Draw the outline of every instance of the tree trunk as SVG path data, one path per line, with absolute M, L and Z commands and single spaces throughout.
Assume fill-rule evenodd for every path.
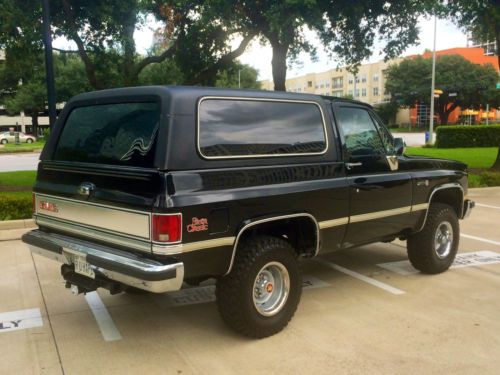
M 271 42 L 272 47 L 273 51 L 272 62 L 272 71 L 275 91 L 286 91 L 286 77 L 287 69 L 286 60 L 288 49 L 288 45 L 275 42 L 276 43 Z
M 31 114 L 32 126 L 32 131 L 34 136 L 37 137 L 38 137 L 38 111 L 34 110 L 33 110 Z
M 134 34 L 136 22 L 136 13 L 137 13 L 135 9 L 130 9 L 130 11 L 125 22 L 124 29 L 121 38 L 124 52 L 123 69 L 122 68 L 123 80 L 124 86 L 130 86 L 137 85 L 138 81 L 138 73 L 134 63 L 136 49 L 135 47 Z

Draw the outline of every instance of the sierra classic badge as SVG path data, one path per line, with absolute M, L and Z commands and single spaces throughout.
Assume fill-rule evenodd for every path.
M 201 218 L 193 217 L 191 223 L 187 225 L 187 232 L 191 233 L 193 232 L 204 231 L 208 230 L 208 220 L 205 218 Z

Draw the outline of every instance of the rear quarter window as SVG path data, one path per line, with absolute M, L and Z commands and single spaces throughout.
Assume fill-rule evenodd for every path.
M 66 120 L 55 150 L 54 160 L 63 161 L 132 166 L 139 167 L 153 167 L 156 139 L 159 127 L 160 111 L 158 102 L 139 102 L 137 103 L 126 103 L 106 104 L 77 107 L 72 110 Z
M 261 99 L 204 98 L 199 102 L 198 119 L 198 141 L 199 151 L 203 157 L 210 159 L 241 157 L 308 155 L 322 154 L 326 152 L 328 145 L 323 114 L 319 105 L 313 102 L 268 100 Z

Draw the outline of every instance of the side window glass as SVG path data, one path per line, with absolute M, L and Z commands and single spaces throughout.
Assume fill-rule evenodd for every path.
M 373 119 L 378 125 L 379 132 L 382 139 L 382 141 L 387 152 L 387 154 L 392 155 L 395 153 L 394 145 L 394 141 L 392 136 L 390 132 L 382 121 L 377 115 L 372 112 L 371 114 Z
M 369 113 L 365 109 L 352 107 L 339 107 L 336 115 L 343 132 L 349 156 L 365 156 L 385 154 L 385 148 L 375 125 Z

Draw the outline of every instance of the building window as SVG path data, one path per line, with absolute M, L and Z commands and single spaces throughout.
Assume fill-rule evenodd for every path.
M 378 87 L 374 87 L 373 90 L 373 96 L 377 96 L 379 95 L 379 91 Z
M 374 82 L 378 82 L 379 80 L 379 75 L 378 74 L 374 74 L 373 76 L 373 80 Z
M 336 77 L 332 79 L 332 86 L 334 89 L 343 88 L 343 77 Z
M 361 96 L 364 97 L 366 97 L 366 88 L 362 88 L 361 92 Z
M 354 81 L 354 77 L 351 75 L 350 77 L 349 75 L 348 82 L 348 83 L 352 85 Z
M 343 97 L 343 90 L 336 90 L 332 91 L 332 96 L 337 97 Z
M 348 93 L 349 96 L 353 97 L 353 90 L 349 90 Z
M 354 97 L 359 97 L 360 91 L 359 93 L 359 89 L 355 89 L 354 93 Z
M 367 79 L 366 73 L 365 75 L 364 73 L 361 77 L 361 81 L 362 83 L 366 83 Z
M 307 87 L 312 88 L 312 81 L 308 81 L 307 83 Z
M 327 81 L 325 84 L 326 89 L 327 88 L 331 87 L 330 86 L 330 85 Z

